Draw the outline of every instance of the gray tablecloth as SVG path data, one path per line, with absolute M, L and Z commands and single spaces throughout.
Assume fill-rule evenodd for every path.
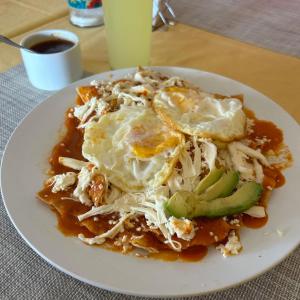
M 59 271 L 40 258 L 20 237 L 10 221 L 8 217 L 1 198 L 0 206 L 0 299 L 126 299 L 134 299 L 136 298 L 106 291 L 83 283 Z M 234 288 L 200 297 L 192 297 L 189 299 L 201 299 L 205 300 L 212 299 L 288 299 L 292 300 L 300 299 L 300 248 L 299 248 L 279 265 L 270 271 L 250 282 Z M 51 93 L 38 90 L 32 87 L 26 77 L 23 65 L 19 65 L 5 73 L 0 74 L 0 150 L 2 155 L 6 142 L 14 129 L 26 114 L 36 105 L 44 100 Z M 230 276 L 230 272 L 225 276 Z

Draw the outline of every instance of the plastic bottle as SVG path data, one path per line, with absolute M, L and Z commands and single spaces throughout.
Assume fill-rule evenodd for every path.
M 102 4 L 101 0 L 68 0 L 68 4 L 70 9 L 70 22 L 75 25 L 81 27 L 90 27 L 102 25 L 104 21 L 103 20 L 103 13 Z

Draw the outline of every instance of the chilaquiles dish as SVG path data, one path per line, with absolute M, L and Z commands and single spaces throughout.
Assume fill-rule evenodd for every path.
M 178 77 L 170 77 L 147 69 L 138 69 L 135 73 L 117 81 L 94 81 L 88 86 L 78 86 L 76 104 L 66 112 L 65 119 L 66 134 L 53 149 L 49 159 L 51 176 L 38 194 L 38 198 L 49 205 L 56 213 L 60 230 L 66 235 L 75 236 L 88 245 L 100 245 L 104 248 L 138 256 L 174 260 L 197 261 L 206 255 L 208 245 L 214 247 L 224 256 L 237 255 L 242 251 L 239 230 L 242 226 L 259 228 L 268 221 L 267 205 L 273 190 L 284 184 L 284 178 L 281 171 L 293 162 L 288 148 L 284 143 L 282 131 L 271 122 L 257 119 L 254 113 L 244 106 L 243 95 L 225 96 L 206 92 Z

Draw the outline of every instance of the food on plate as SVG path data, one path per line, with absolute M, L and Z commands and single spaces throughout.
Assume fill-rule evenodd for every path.
M 66 112 L 65 124 L 67 132 L 53 149 L 49 159 L 50 165 L 50 176 L 37 196 L 54 209 L 58 218 L 58 227 L 64 234 L 76 236 L 86 244 L 97 245 L 116 251 L 169 260 L 196 261 L 205 256 L 208 246 L 213 246 L 225 256 L 240 254 L 242 247 L 239 229 L 244 226 L 255 228 L 263 226 L 268 221 L 267 206 L 272 190 L 284 184 L 284 178 L 281 171 L 292 164 L 292 155 L 284 143 L 282 131 L 271 122 L 257 119 L 254 113 L 245 107 L 242 95 L 233 96 L 210 93 L 178 77 L 172 77 L 142 68 L 119 80 L 93 81 L 90 85 L 78 87 L 76 105 Z
M 197 217 L 222 217 L 237 214 L 246 211 L 255 205 L 262 193 L 262 185 L 252 181 L 244 184 L 231 195 L 226 197 L 219 197 L 207 199 L 201 197 L 194 193 L 186 191 L 177 191 L 172 197 L 166 201 L 165 207 L 168 213 L 179 218 L 187 218 L 191 219 Z
M 204 92 L 188 87 L 181 87 L 173 86 L 161 89 L 154 97 L 153 106 L 155 110 L 170 127 L 189 135 L 217 139 L 223 141 L 231 141 L 235 139 L 243 137 L 245 133 L 246 117 L 244 112 L 242 102 L 238 99 L 229 97 L 222 100 L 216 98 L 215 95 Z
M 169 129 L 158 117 L 152 109 L 139 106 L 134 107 L 122 106 L 118 111 L 104 115 L 96 122 L 91 122 L 85 127 L 84 142 L 82 146 L 82 153 L 85 158 L 98 168 L 100 172 L 106 175 L 108 181 L 123 191 L 130 192 L 136 192 L 148 188 L 161 186 L 166 180 L 172 171 L 180 153 L 180 149 L 184 143 L 184 135 L 178 132 Z

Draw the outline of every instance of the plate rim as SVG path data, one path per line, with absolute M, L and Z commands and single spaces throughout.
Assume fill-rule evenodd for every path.
M 15 134 L 30 115 L 51 98 L 59 97 L 61 93 L 77 85 L 81 82 L 90 81 L 98 77 L 113 74 L 117 74 L 121 71 L 131 73 L 135 68 L 128 68 L 111 71 L 108 71 L 92 75 L 77 81 L 60 90 L 46 98 L 26 114 L 18 124 L 10 136 L 5 146 L 1 160 L 1 170 L 0 174 L 1 192 L 5 209 L 11 221 L 19 234 L 22 238 L 36 253 L 50 264 L 60 271 L 69 275 L 78 280 L 109 291 L 131 295 L 140 296 L 155 297 L 153 298 L 162 297 L 158 294 L 146 294 L 129 291 L 130 290 L 119 289 L 115 287 L 103 285 L 83 277 L 61 266 L 54 261 L 50 260 L 46 255 L 38 250 L 23 233 L 21 229 L 16 225 L 15 221 L 8 208 L 6 199 L 3 192 L 3 167 L 9 146 Z M 177 297 L 188 296 L 203 295 L 232 288 L 254 279 L 267 272 L 275 266 L 279 264 L 295 250 L 300 245 L 300 238 L 297 245 L 296 243 L 293 248 L 282 256 L 279 260 L 274 261 L 269 267 L 245 279 L 227 286 L 206 291 L 200 291 L 196 293 L 167 294 L 163 294 L 164 297 Z M 181 71 L 183 70 L 201 72 L 202 74 L 206 74 L 216 76 L 222 79 L 233 81 L 246 88 L 254 91 L 260 94 L 270 101 L 297 125 L 300 127 L 297 122 L 281 105 L 274 101 L 269 97 L 265 95 L 253 88 L 229 77 L 226 77 L 213 72 L 209 72 L 193 68 L 189 68 L 172 66 L 151 66 L 149 69 L 157 70 L 163 72 L 168 72 L 168 70 L 177 70 Z

